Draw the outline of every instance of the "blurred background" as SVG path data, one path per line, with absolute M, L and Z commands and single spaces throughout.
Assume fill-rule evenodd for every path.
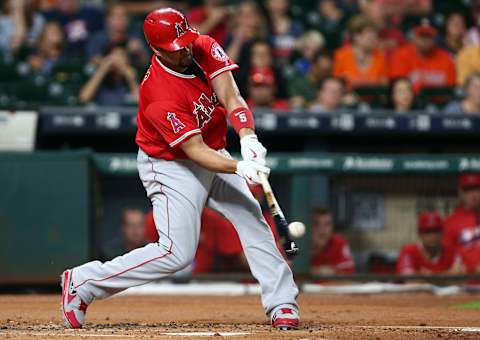
M 185 12 L 190 24 L 204 34 L 212 35 L 240 67 L 234 74 L 241 92 L 255 113 L 258 134 L 269 151 L 268 165 L 273 169 L 271 181 L 289 220 L 301 220 L 307 225 L 307 234 L 299 242 L 302 251 L 291 265 L 298 278 L 320 284 L 336 281 L 377 279 L 399 282 L 404 274 L 415 280 L 430 280 L 436 276 L 476 274 L 480 267 L 480 133 L 480 0 L 276 0 L 254 1 L 225 0 L 181 1 L 1 0 L 0 13 L 0 286 L 55 283 L 63 269 L 93 259 L 107 260 L 150 242 L 156 242 L 157 237 L 147 198 L 137 174 L 134 142 L 138 85 L 150 63 L 151 53 L 143 38 L 142 25 L 145 14 L 156 8 L 170 6 Z M 195 262 L 182 276 L 249 272 L 240 243 L 232 225 L 219 214 L 207 209 L 202 214 L 202 234 Z M 229 149 L 238 155 L 238 141 L 233 130 L 228 134 Z M 251 187 L 256 197 L 265 206 L 261 188 Z M 467 284 L 476 285 L 470 276 Z

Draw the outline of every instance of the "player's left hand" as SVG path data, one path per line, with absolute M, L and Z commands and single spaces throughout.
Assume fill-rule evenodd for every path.
M 265 159 L 267 152 L 266 148 L 259 142 L 257 137 L 255 134 L 251 134 L 245 136 L 240 139 L 241 149 L 241 153 L 243 160 L 252 161 L 264 166 L 266 163 Z

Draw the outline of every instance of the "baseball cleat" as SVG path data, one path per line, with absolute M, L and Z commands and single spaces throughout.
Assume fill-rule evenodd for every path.
M 88 305 L 81 300 L 76 291 L 73 283 L 72 276 L 73 271 L 70 269 L 63 272 L 61 276 L 62 298 L 61 305 L 62 317 L 66 326 L 70 328 L 78 329 L 82 328 L 84 321 L 86 312 Z
M 299 323 L 299 317 L 298 313 L 295 309 L 289 308 L 279 308 L 273 315 L 271 319 L 273 327 L 280 330 L 287 330 L 298 329 Z

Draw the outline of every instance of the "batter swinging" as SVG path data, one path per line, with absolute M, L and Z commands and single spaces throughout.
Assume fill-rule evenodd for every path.
M 262 215 L 259 205 L 248 189 L 247 183 L 259 183 L 258 172 L 270 173 L 265 164 L 266 150 L 255 135 L 253 115 L 240 95 L 230 71 L 239 67 L 232 62 L 215 40 L 206 35 L 201 35 L 189 26 L 184 16 L 178 11 L 169 8 L 156 10 L 148 14 L 144 22 L 144 34 L 154 53 L 151 64 L 140 87 L 140 100 L 137 120 L 138 168 L 140 177 L 153 206 L 155 224 L 160 238 L 158 243 L 152 243 L 106 262 L 93 261 L 66 271 L 62 274 L 62 316 L 67 326 L 74 328 L 82 328 L 88 305 L 96 299 L 102 299 L 128 288 L 146 283 L 172 274 L 189 265 L 194 257 L 199 237 L 201 211 L 205 205 L 217 210 L 230 220 L 237 230 L 253 275 L 261 285 L 263 307 L 275 328 L 284 329 L 298 328 L 299 319 L 296 298 L 298 291 L 290 269 L 276 247 L 273 236 Z M 226 149 L 227 118 L 240 136 L 242 161 L 232 160 Z

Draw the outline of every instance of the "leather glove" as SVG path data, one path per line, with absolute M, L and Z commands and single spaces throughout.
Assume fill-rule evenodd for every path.
M 249 184 L 261 184 L 260 177 L 259 179 L 258 172 L 264 173 L 268 176 L 270 172 L 269 168 L 252 161 L 247 161 L 239 161 L 237 164 L 236 174 L 246 179 Z
M 266 163 L 265 159 L 267 152 L 266 148 L 259 142 L 257 137 L 254 133 L 249 135 L 247 135 L 240 139 L 241 153 L 243 160 L 248 161 L 252 161 L 264 166 Z

